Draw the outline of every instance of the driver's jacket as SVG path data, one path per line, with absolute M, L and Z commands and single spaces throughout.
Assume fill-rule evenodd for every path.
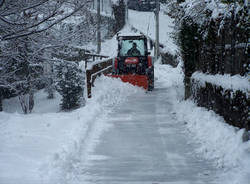
M 130 56 L 141 56 L 141 55 L 140 51 L 136 48 L 132 48 L 128 50 L 127 55 Z

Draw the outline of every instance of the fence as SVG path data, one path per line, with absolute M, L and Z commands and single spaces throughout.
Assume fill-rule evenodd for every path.
M 97 76 L 100 76 L 102 74 L 106 74 L 111 73 L 112 69 L 113 58 L 109 58 L 97 63 L 92 65 L 92 66 L 87 68 L 86 72 L 87 90 L 87 94 L 88 98 L 91 98 L 91 89 L 93 85 L 94 87 L 94 82 Z
M 219 19 L 209 21 L 207 25 L 199 25 L 192 22 L 192 17 L 184 20 L 180 33 L 180 38 L 184 62 L 185 76 L 185 98 L 191 97 L 199 105 L 213 110 L 217 113 L 224 117 L 227 123 L 242 128 L 250 129 L 250 121 L 249 117 L 250 113 L 250 105 L 249 90 L 243 91 L 241 85 L 238 89 L 234 90 L 230 87 L 226 87 L 208 80 L 216 74 L 218 80 L 222 79 L 227 73 L 231 81 L 232 76 L 236 75 L 240 78 L 236 83 L 241 82 L 243 80 L 249 80 L 249 46 L 248 29 L 240 20 L 241 12 L 234 17 L 221 20 Z M 202 73 L 204 77 L 205 85 L 201 83 L 204 83 L 199 79 L 193 77 L 198 73 Z M 221 80 L 221 82 L 230 82 L 230 81 Z M 204 32 L 208 34 L 204 36 Z M 237 25 L 242 24 L 242 27 Z M 236 15 L 233 12 L 232 15 Z

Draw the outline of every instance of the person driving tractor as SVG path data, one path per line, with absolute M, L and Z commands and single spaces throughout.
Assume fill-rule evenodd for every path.
M 128 56 L 141 56 L 141 54 L 139 50 L 137 49 L 137 45 L 134 41 L 132 46 L 133 47 L 129 49 L 127 53 Z

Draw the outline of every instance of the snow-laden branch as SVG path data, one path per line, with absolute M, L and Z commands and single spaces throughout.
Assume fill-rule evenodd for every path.
M 5 1 L 6 0 L 0 0 L 0 7 L 2 7 Z
M 21 29 L 2 36 L 2 40 L 9 40 L 24 37 L 35 34 L 43 32 L 58 24 L 68 18 L 73 15 L 84 7 L 89 3 L 93 1 L 90 0 L 87 0 L 76 8 L 76 9 L 65 15 L 64 16 L 53 21 L 51 18 L 56 18 L 56 16 L 60 14 L 59 9 L 55 10 L 54 11 L 54 12 L 46 17 L 42 20 L 34 24 Z M 52 23 L 48 23 L 51 22 L 52 20 Z M 46 24 L 48 25 L 43 25 Z
M 43 0 L 38 3 L 33 4 L 27 7 L 23 8 L 20 9 L 19 7 L 14 9 L 12 8 L 8 8 L 11 10 L 7 13 L 3 13 L 2 16 L 9 16 L 17 13 L 18 12 L 22 12 L 32 9 L 36 8 L 43 5 L 51 0 Z M 3 0 L 4 3 L 5 0 Z

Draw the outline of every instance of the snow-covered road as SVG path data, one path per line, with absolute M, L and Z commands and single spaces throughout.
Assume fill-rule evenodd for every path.
M 102 124 L 106 124 L 109 128 L 95 138 L 98 143 L 93 150 L 91 150 L 85 158 L 81 158 L 84 162 L 78 164 L 77 171 L 72 178 L 77 178 L 73 183 L 98 184 L 150 184 L 154 183 L 197 184 L 207 184 L 212 183 L 216 176 L 216 170 L 211 163 L 200 158 L 194 151 L 197 145 L 190 141 L 190 137 L 183 131 L 185 127 L 184 123 L 179 123 L 173 110 L 172 97 L 176 91 L 171 87 L 164 87 L 164 84 L 157 82 L 155 91 L 147 93 L 138 93 L 130 96 L 126 102 L 120 105 L 110 113 L 106 119 Z
M 218 184 L 248 184 L 250 180 L 250 159 L 249 154 L 250 142 L 242 143 L 243 130 L 239 130 L 226 124 L 217 114 L 198 107 L 190 101 L 180 101 L 183 95 L 183 74 L 180 66 L 176 68 L 166 65 L 155 64 L 155 70 L 156 88 L 153 92 L 147 93 L 143 90 L 111 78 L 103 77 L 96 80 L 96 85 L 93 92 L 93 98 L 88 101 L 85 107 L 69 113 L 48 113 L 44 112 L 44 105 L 36 109 L 36 113 L 27 116 L 19 113 L 0 113 L 0 184 L 116 184 L 146 184 L 159 183 L 184 184 L 188 183 L 193 184 L 211 183 Z M 42 101 L 46 101 L 45 96 L 40 96 Z M 51 101 L 47 101 L 47 106 L 51 105 Z

